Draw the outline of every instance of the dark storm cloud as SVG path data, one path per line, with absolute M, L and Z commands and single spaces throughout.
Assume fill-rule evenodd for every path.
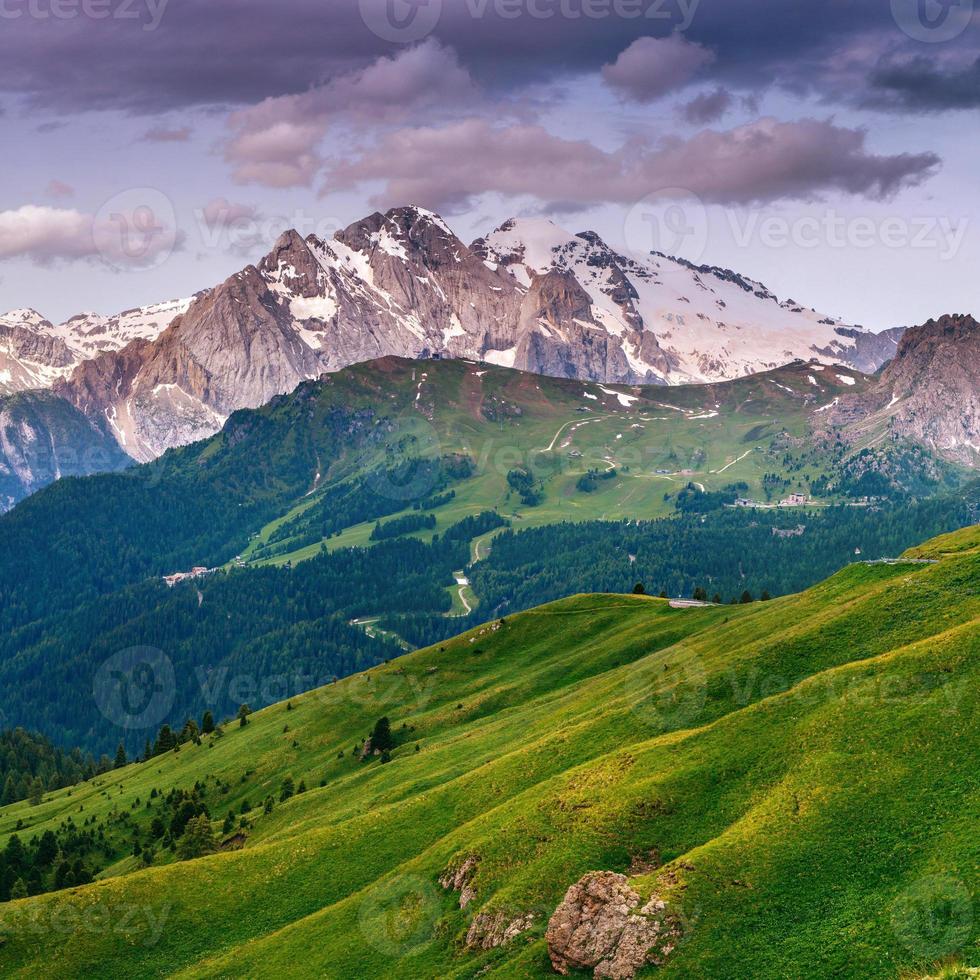
M 980 58 L 965 68 L 943 68 L 930 59 L 919 57 L 907 62 L 880 66 L 871 76 L 871 91 L 866 103 L 875 107 L 924 112 L 939 110 L 953 110 L 974 109 L 980 107 Z
M 376 30 L 388 3 L 406 0 L 364 0 L 365 17 L 355 0 L 142 0 L 125 7 L 137 17 L 28 17 L 26 0 L 4 0 L 0 36 L 0 90 L 22 94 L 35 104 L 63 111 L 110 107 L 149 113 L 187 106 L 254 104 L 265 98 L 300 93 L 401 49 Z M 902 40 L 886 2 L 879 0 L 779 0 L 508 0 L 441 0 L 441 13 L 431 35 L 458 52 L 462 63 L 485 87 L 502 89 L 571 72 L 598 71 L 641 37 L 664 37 L 683 27 L 685 38 L 716 53 L 711 72 L 751 88 L 775 81 L 806 88 L 816 78 L 828 52 L 851 36 L 872 32 Z M 43 11 L 45 0 L 33 0 Z M 77 0 L 80 12 L 87 0 Z
M 708 203 L 743 204 L 782 200 L 813 200 L 831 191 L 884 199 L 909 186 L 915 186 L 936 172 L 941 161 L 932 153 L 881 155 L 868 151 L 865 131 L 837 126 L 832 121 L 808 119 L 784 123 L 768 117 L 726 132 L 706 130 L 686 140 L 672 138 L 657 146 L 636 141 L 616 152 L 607 152 L 586 141 L 562 139 L 535 125 L 495 126 L 485 119 L 471 118 L 442 128 L 416 127 L 390 132 L 374 147 L 334 163 L 326 175 L 330 189 L 357 187 L 366 181 L 383 181 L 385 191 L 374 199 L 380 205 L 409 200 L 444 211 L 464 210 L 488 190 L 507 196 L 529 195 L 568 210 L 602 204 L 630 204 L 666 189 L 682 189 Z

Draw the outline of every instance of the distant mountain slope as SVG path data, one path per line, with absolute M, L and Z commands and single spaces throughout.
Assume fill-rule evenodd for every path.
M 871 452 L 898 442 L 916 443 L 952 462 L 973 468 L 980 466 L 980 324 L 970 315 L 947 315 L 908 330 L 899 344 L 895 358 L 887 365 L 876 384 L 857 394 L 841 397 L 818 421 L 817 430 L 837 432 L 855 448 Z
M 9 509 L 20 499 L 62 477 L 79 476 L 122 469 L 132 464 L 132 459 L 121 450 L 113 437 L 93 424 L 88 418 L 66 401 L 48 392 L 25 392 L 0 398 L 0 513 Z
M 199 565 L 221 565 L 237 556 L 281 561 L 317 554 L 322 541 L 331 547 L 365 543 L 376 519 L 406 513 L 432 493 L 454 489 L 457 495 L 437 511 L 438 527 L 488 509 L 516 515 L 522 526 L 594 518 L 647 518 L 675 514 L 672 496 L 694 482 L 714 492 L 744 480 L 745 492 L 774 503 L 832 466 L 831 452 L 811 456 L 805 440 L 810 412 L 823 401 L 870 383 L 864 376 L 841 369 L 829 371 L 820 392 L 806 381 L 812 369 L 803 364 L 714 386 L 628 387 L 550 378 L 464 361 L 416 361 L 388 358 L 351 367 L 302 386 L 259 409 L 233 413 L 220 434 L 123 473 L 48 487 L 0 518 L 0 555 L 17 555 L 17 562 L 0 563 L 0 605 L 22 613 L 53 608 L 62 592 L 72 597 Z M 576 486 L 586 473 L 617 470 L 618 476 L 587 494 Z M 513 485 L 521 470 L 535 487 L 533 500 Z M 60 561 L 68 565 L 44 590 L 36 587 Z M 399 466 L 419 467 L 417 480 L 390 475 Z M 456 457 L 470 462 L 461 471 L 443 463 Z M 43 554 L 30 547 L 40 534 L 46 543 Z
M 555 316 L 553 303 L 538 301 L 514 350 L 490 355 L 496 362 L 531 370 L 567 375 L 563 364 L 549 364 L 547 351 L 587 350 L 596 331 L 607 334 L 614 353 L 607 358 L 607 380 L 664 383 L 710 382 L 768 370 L 797 359 L 826 358 L 871 373 L 892 356 L 900 330 L 878 335 L 846 325 L 788 299 L 781 302 L 766 286 L 724 268 L 701 266 L 655 252 L 642 261 L 615 253 L 594 231 L 571 235 L 547 219 L 512 219 L 472 246 L 489 263 L 502 266 L 530 293 L 543 291 L 546 297 L 561 282 L 574 283 L 581 293 L 580 309 L 568 308 L 563 316 Z
M 27 390 L 45 388 L 66 377 L 82 362 L 103 352 L 119 350 L 135 339 L 151 340 L 156 338 L 176 315 L 185 312 L 192 300 L 186 298 L 128 310 L 110 317 L 89 313 L 74 316 L 62 324 L 56 326 L 32 309 L 18 309 L 0 315 L 0 395 Z
M 613 252 L 593 231 L 572 236 L 549 222 L 515 219 L 467 247 L 437 214 L 413 206 L 369 215 L 327 240 L 286 231 L 266 257 L 185 304 L 166 304 L 107 321 L 84 317 L 52 332 L 76 352 L 83 339 L 90 359 L 56 389 L 100 424 L 109 424 L 127 453 L 142 461 L 216 432 L 233 410 L 260 405 L 323 373 L 386 355 L 466 357 L 552 376 L 609 382 L 669 384 L 726 380 L 812 357 L 873 372 L 894 353 L 894 331 L 879 336 L 778 299 L 760 284 L 726 270 L 702 267 L 657 254 L 638 262 Z M 122 340 L 133 340 L 132 347 L 119 351 Z
M 980 645 L 980 534 L 975 527 L 925 549 L 936 564 L 854 565 L 804 594 L 747 606 L 678 610 L 657 599 L 617 595 L 580 596 L 514 617 L 262 711 L 205 737 L 77 787 L 0 809 L 0 844 L 19 835 L 7 852 L 25 875 L 47 830 L 60 841 L 92 834 L 99 844 L 80 855 L 79 874 L 105 869 L 101 881 L 5 904 L 0 969 L 6 976 L 128 977 L 134 975 L 352 977 L 550 977 L 570 971 L 597 977 L 896 978 L 967 975 L 979 960 L 975 804 L 980 788 Z M 126 919 L 127 928 L 90 928 L 92 907 Z M 44 865 L 44 885 L 59 872 Z

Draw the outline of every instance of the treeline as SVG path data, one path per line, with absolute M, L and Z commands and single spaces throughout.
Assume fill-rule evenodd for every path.
M 495 538 L 488 558 L 471 567 L 468 576 L 481 605 L 470 617 L 448 620 L 420 611 L 388 615 L 381 624 L 417 646 L 435 643 L 482 622 L 574 594 L 593 592 L 631 592 L 639 582 L 648 594 L 690 598 L 696 595 L 725 602 L 798 592 L 824 579 L 851 561 L 896 556 L 916 543 L 980 520 L 977 489 L 965 493 L 916 502 L 883 504 L 879 507 L 833 507 L 819 512 L 722 510 L 646 522 L 595 522 L 551 525 L 517 532 L 508 529 Z M 779 537 L 772 528 L 791 529 L 801 522 L 806 528 L 800 536 Z
M 373 529 L 370 537 L 370 541 L 380 541 L 392 539 L 422 530 L 430 530 L 436 527 L 436 518 L 433 514 L 411 513 L 383 523 L 378 522 Z
M 67 751 L 53 744 L 42 735 L 18 728 L 0 732 L 0 806 L 27 799 L 38 800 L 43 793 L 75 784 L 109 768 L 111 764 L 106 757 L 97 763 L 93 756 L 78 749 Z
M 281 524 L 270 536 L 268 545 L 254 553 L 253 557 L 262 558 L 302 548 L 338 534 L 345 528 L 367 521 L 385 517 L 410 507 L 432 509 L 444 501 L 437 499 L 434 504 L 432 495 L 444 489 L 450 481 L 470 478 L 475 468 L 470 458 L 453 453 L 436 458 L 412 457 L 376 468 L 365 475 L 328 487 L 319 494 L 315 502 L 295 517 Z

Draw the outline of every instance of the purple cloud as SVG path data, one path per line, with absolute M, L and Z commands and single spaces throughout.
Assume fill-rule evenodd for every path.
M 883 199 L 904 187 L 920 183 L 935 172 L 941 161 L 933 153 L 877 155 L 866 150 L 866 132 L 812 119 L 787 123 L 768 118 L 724 132 L 706 130 L 686 140 L 674 138 L 656 146 L 635 141 L 611 153 L 588 142 L 562 139 L 535 125 L 495 126 L 483 119 L 472 118 L 443 127 L 404 128 L 386 135 L 373 147 L 333 165 L 327 176 L 330 189 L 350 188 L 366 181 L 383 181 L 386 190 L 374 202 L 380 204 L 410 201 L 451 212 L 471 205 L 481 193 L 494 192 L 508 196 L 530 195 L 549 205 L 559 201 L 565 209 L 606 203 L 629 204 L 665 189 L 683 189 L 707 202 L 724 204 L 813 199 L 833 190 Z
M 682 107 L 682 115 L 688 122 L 698 125 L 704 125 L 718 121 L 730 108 L 734 100 L 730 93 L 724 89 L 720 88 L 710 92 L 698 95 Z
M 260 213 L 255 206 L 231 202 L 222 197 L 211 200 L 200 211 L 200 217 L 210 230 L 226 229 L 238 223 L 255 221 L 260 218 Z
M 47 196 L 58 199 L 70 198 L 74 196 L 75 192 L 74 187 L 58 179 L 53 179 L 47 184 L 46 191 Z
M 935 59 L 920 56 L 906 60 L 884 62 L 877 67 L 870 77 L 871 90 L 865 101 L 870 106 L 898 111 L 927 112 L 939 110 L 968 110 L 980 107 L 980 56 L 969 64 L 944 66 Z
M 439 115 L 448 109 L 477 101 L 478 95 L 473 82 L 452 51 L 431 40 L 391 57 L 381 57 L 365 68 L 342 75 L 327 84 L 298 95 L 279 96 L 232 114 L 229 123 L 232 134 L 225 147 L 225 158 L 232 164 L 234 178 L 241 183 L 257 183 L 275 187 L 309 186 L 322 162 L 318 148 L 330 127 L 340 123 L 355 125 L 404 121 L 414 114 Z
M 179 142 L 189 142 L 191 134 L 191 128 L 186 126 L 177 128 L 154 127 L 146 131 L 140 139 L 144 142 L 162 143 Z
M 675 34 L 665 38 L 644 37 L 635 41 L 619 55 L 616 61 L 603 67 L 602 74 L 605 81 L 622 95 L 640 102 L 653 102 L 676 90 L 683 88 L 700 70 L 710 64 L 715 58 L 714 53 L 699 44 L 688 41 L 681 35 Z
M 283 0 L 273 8 L 264 0 L 169 0 L 155 25 L 140 19 L 8 19 L 0 36 L 0 91 L 26 96 L 30 104 L 64 112 L 114 108 L 149 114 L 186 106 L 255 104 L 268 97 L 300 94 L 402 49 L 383 40 L 367 24 L 383 14 L 390 0 Z M 486 88 L 505 89 L 598 70 L 652 30 L 667 36 L 689 19 L 684 37 L 717 53 L 711 76 L 748 88 L 780 84 L 820 87 L 832 68 L 830 56 L 848 40 L 873 36 L 900 44 L 908 41 L 895 24 L 888 3 L 835 3 L 810 0 L 726 0 L 699 4 L 690 19 L 691 4 L 663 4 L 664 20 L 621 16 L 562 16 L 556 2 L 537 0 L 514 18 L 512 4 L 445 2 L 431 38 L 458 51 L 461 64 Z
M 180 237 L 175 230 L 158 224 L 147 226 L 145 213 L 114 213 L 108 216 L 97 216 L 76 210 L 34 205 L 25 205 L 15 209 L 0 211 L 0 260 L 23 258 L 45 266 L 55 261 L 104 260 L 113 266 L 138 268 L 150 264 L 167 255 L 180 245 Z

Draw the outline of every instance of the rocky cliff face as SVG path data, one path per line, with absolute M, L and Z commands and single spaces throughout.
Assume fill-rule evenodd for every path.
M 351 364 L 388 355 L 415 357 L 439 355 L 477 359 L 539 373 L 599 381 L 661 384 L 723 379 L 777 366 L 798 357 L 845 361 L 852 357 L 877 367 L 875 351 L 889 353 L 888 344 L 777 299 L 762 286 L 727 271 L 694 266 L 658 255 L 642 263 L 616 254 L 594 232 L 570 235 L 548 221 L 511 221 L 467 247 L 435 213 L 408 206 L 367 216 L 326 241 L 287 231 L 264 259 L 201 295 L 156 338 L 98 356 L 98 366 L 83 364 L 59 391 L 91 417 L 108 422 L 129 454 L 150 460 L 168 448 L 212 434 L 235 409 L 259 405 L 309 379 Z
M 895 358 L 889 363 L 872 389 L 859 396 L 843 397 L 814 423 L 818 433 L 842 435 L 851 445 L 865 447 L 900 441 L 912 442 L 924 446 L 946 460 L 969 467 L 980 466 L 980 324 L 970 315 L 948 315 L 907 330 L 898 344 Z
M 120 449 L 115 439 L 67 402 L 48 392 L 28 392 L 0 398 L 0 512 L 4 512 L 25 496 L 63 476 L 82 475 L 121 469 L 133 461 Z
M 67 377 L 78 365 L 107 351 L 118 351 L 133 341 L 155 339 L 174 318 L 189 307 L 191 299 L 169 301 L 108 316 L 89 313 L 77 315 L 57 326 L 32 309 L 18 309 L 0 315 L 0 394 L 48 388 Z

